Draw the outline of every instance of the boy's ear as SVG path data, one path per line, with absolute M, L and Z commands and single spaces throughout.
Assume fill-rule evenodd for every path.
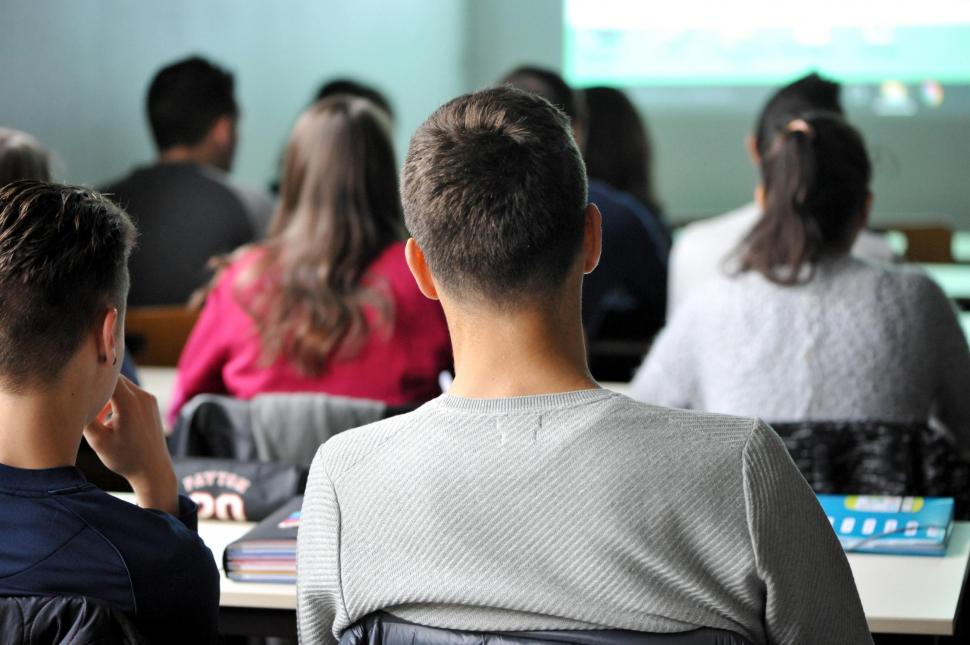
M 421 292 L 428 298 L 434 300 L 438 300 L 438 291 L 433 279 L 423 251 L 413 238 L 409 238 L 406 244 L 405 251 L 406 260 L 410 270 Z
M 600 259 L 602 247 L 602 216 L 598 208 L 595 204 L 589 203 L 586 208 L 585 215 L 583 245 L 583 270 L 584 274 L 589 274 L 597 267 Z
M 97 346 L 99 361 L 113 364 L 117 364 L 119 348 L 117 342 L 117 326 L 119 323 L 119 313 L 117 308 L 112 307 L 106 309 L 97 336 Z
M 233 116 L 227 115 L 222 115 L 215 120 L 207 136 L 220 147 L 227 147 L 232 145 L 235 137 L 235 130 L 236 124 Z

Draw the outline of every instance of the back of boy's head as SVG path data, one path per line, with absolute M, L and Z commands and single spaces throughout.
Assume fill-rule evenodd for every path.
M 461 96 L 440 107 L 419 127 L 411 141 L 403 170 L 402 191 L 405 219 L 409 231 L 423 251 L 435 280 L 449 295 L 461 301 L 477 300 L 508 309 L 518 308 L 536 299 L 558 295 L 582 245 L 587 199 L 585 166 L 571 134 L 568 116 L 540 96 L 502 86 Z
M 821 77 L 816 73 L 812 73 L 779 89 L 766 103 L 757 119 L 754 132 L 758 154 L 764 158 L 778 131 L 785 127 L 789 122 L 806 112 L 829 112 L 841 115 L 843 111 L 840 100 L 840 84 Z
M 128 287 L 127 261 L 136 233 L 127 215 L 117 206 L 97 193 L 83 188 L 32 181 L 17 181 L 0 189 L 0 387 L 11 392 L 53 382 L 81 345 L 85 335 L 90 332 L 100 311 L 107 307 L 123 309 Z
M 238 115 L 238 109 L 234 95 L 234 80 L 231 73 L 200 57 L 191 57 L 166 66 L 156 74 L 150 85 L 147 97 L 147 108 L 150 125 L 158 149 L 164 151 L 176 145 L 195 145 L 201 141 L 220 117 Z

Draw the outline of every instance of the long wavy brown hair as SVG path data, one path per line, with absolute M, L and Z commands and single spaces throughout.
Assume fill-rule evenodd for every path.
M 235 287 L 237 298 L 255 322 L 263 347 L 263 361 L 272 362 L 283 356 L 306 375 L 318 375 L 332 358 L 349 358 L 356 354 L 365 338 L 372 332 L 364 311 L 367 306 L 377 312 L 377 320 L 385 327 L 394 323 L 392 303 L 380 284 L 361 283 L 370 264 L 391 244 L 403 237 L 403 222 L 394 155 L 387 116 L 366 99 L 336 95 L 313 104 L 298 118 L 285 152 L 280 199 L 259 259 L 240 275 Z

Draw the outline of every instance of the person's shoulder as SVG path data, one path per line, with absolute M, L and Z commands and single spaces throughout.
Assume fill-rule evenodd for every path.
M 683 248 L 712 241 L 721 243 L 730 247 L 739 242 L 751 227 L 757 222 L 760 212 L 756 204 L 750 203 L 726 213 L 691 222 L 682 228 L 675 241 L 675 247 Z
M 733 454 L 744 445 L 761 422 L 753 418 L 659 406 L 637 401 L 625 395 L 617 393 L 610 400 L 608 418 L 616 422 L 622 431 L 633 433 L 642 439 L 644 430 L 651 430 L 650 450 L 660 448 L 664 442 L 688 446 L 704 446 L 703 450 Z
M 324 468 L 331 481 L 336 481 L 344 474 L 358 466 L 358 464 L 376 451 L 384 448 L 403 433 L 418 432 L 427 427 L 429 419 L 438 409 L 437 398 L 424 404 L 413 411 L 379 420 L 335 435 L 321 445 L 314 460 L 314 464 Z
M 151 170 L 156 165 L 145 165 L 132 168 L 125 174 L 114 178 L 97 187 L 97 190 L 110 198 L 118 199 L 124 196 L 129 190 L 136 189 L 150 176 Z
M 921 299 L 931 298 L 932 299 L 945 298 L 945 295 L 936 281 L 920 265 L 909 263 L 898 263 L 894 264 L 854 256 L 849 258 L 843 263 L 846 271 L 860 279 L 879 283 L 884 288 L 903 297 L 911 297 Z
M 630 202 L 625 199 L 625 193 L 599 180 L 591 179 L 588 183 L 588 201 L 598 206 L 603 216 L 603 226 L 618 225 L 628 222 L 639 222 L 637 213 Z

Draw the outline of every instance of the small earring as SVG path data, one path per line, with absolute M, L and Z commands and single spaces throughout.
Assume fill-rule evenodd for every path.
M 117 355 L 115 355 L 113 359 L 112 365 L 114 366 L 117 365 Z
M 99 362 L 103 363 L 107 362 L 107 356 L 104 354 L 99 354 L 98 358 Z

